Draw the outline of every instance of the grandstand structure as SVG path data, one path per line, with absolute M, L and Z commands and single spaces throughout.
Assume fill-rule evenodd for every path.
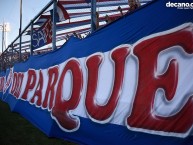
M 109 23 L 108 20 L 114 21 L 119 18 L 123 16 L 129 11 L 129 7 L 128 0 L 96 0 L 92 9 L 93 1 L 89 0 L 51 0 L 34 18 L 20 33 L 10 45 L 2 53 L 0 57 L 0 70 L 2 71 L 13 66 L 14 64 L 28 60 L 30 56 L 35 55 L 41 55 L 49 52 L 58 49 L 67 42 L 70 37 L 76 37 L 80 39 L 84 39 L 88 35 L 94 31 L 103 27 Z M 138 0 L 141 6 L 151 1 L 149 0 Z M 58 11 L 57 7 L 59 3 L 63 16 L 57 15 Z M 46 31 L 45 29 L 46 34 L 38 33 L 44 29 L 46 24 Z M 52 35 L 49 40 L 47 39 L 50 32 Z M 92 22 L 95 24 L 93 30 L 91 26 Z M 47 26 L 48 20 L 50 23 L 50 27 Z M 44 43 L 40 45 L 41 41 L 44 41 Z M 60 19 L 57 19 L 56 14 L 58 17 Z M 47 29 L 50 28 L 49 32 Z M 93 9 L 95 10 L 93 14 Z M 40 46 L 35 46 L 38 44 Z M 32 43 L 36 43 L 35 45 Z

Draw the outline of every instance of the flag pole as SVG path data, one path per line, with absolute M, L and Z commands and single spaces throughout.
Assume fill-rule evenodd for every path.
M 52 27 L 52 50 L 55 50 L 56 48 L 56 18 L 57 4 L 57 0 L 53 0 L 53 14 Z
M 33 38 L 32 40 L 33 34 L 33 21 L 31 19 L 31 25 L 30 38 L 31 38 L 30 45 L 31 43 L 30 48 L 30 55 L 33 55 L 33 46 L 32 42 Z
M 4 22 L 3 20 L 2 31 L 2 54 L 4 50 L 4 44 L 3 46 L 4 42 L 3 44 L 4 40 Z
M 94 32 L 96 29 L 96 0 L 91 0 L 91 32 Z
M 22 0 L 20 0 L 20 23 L 19 34 L 20 38 L 19 36 L 20 40 L 19 47 L 19 60 L 20 62 L 22 58 L 21 55 L 21 44 L 22 38 L 21 34 L 22 24 Z

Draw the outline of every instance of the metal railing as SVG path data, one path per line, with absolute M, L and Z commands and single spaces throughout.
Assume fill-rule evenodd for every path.
M 55 17 L 56 10 L 56 6 L 57 0 L 52 0 L 34 17 L 31 21 L 22 31 L 20 30 L 19 34 L 13 41 L 2 53 L 0 57 L 0 71 L 7 70 L 5 69 L 11 67 L 16 63 L 21 62 L 27 60 L 29 56 L 33 54 L 33 49 L 32 51 L 31 45 L 25 45 L 22 41 L 22 37 L 23 37 L 27 36 L 23 33 L 27 33 L 29 28 L 31 29 L 31 26 L 33 29 L 33 23 L 49 8 L 52 4 L 53 6 L 53 18 L 52 33 L 53 35 L 56 34 L 56 21 L 54 15 Z M 52 42 L 53 40 L 53 46 L 57 46 L 55 45 L 56 41 L 56 37 L 53 37 Z M 29 40 L 30 41 L 31 39 L 32 31 L 30 32 L 31 34 Z M 3 46 L 2 47 L 3 49 Z
M 15 39 L 2 53 L 0 57 L 0 71 L 6 70 L 6 68 L 10 68 L 11 67 L 16 63 L 18 63 L 27 60 L 30 55 L 33 55 L 38 54 L 41 52 L 43 53 L 49 51 L 57 49 L 56 42 L 56 18 L 57 4 L 57 0 L 52 0 L 37 14 L 25 28 L 21 31 L 21 17 L 20 20 L 20 27 L 19 34 Z M 52 25 L 52 46 L 45 49 L 43 49 L 40 51 L 36 51 L 36 53 L 34 53 L 32 45 L 32 41 L 33 25 L 36 20 L 50 7 L 52 6 L 53 4 Z M 28 32 L 28 31 L 30 31 L 30 37 L 27 39 L 29 43 L 25 43 L 26 41 L 27 40 L 22 38 L 24 37 L 28 37 L 24 34 Z M 94 4 L 92 1 L 93 8 L 92 9 L 96 11 L 96 0 L 94 0 Z M 94 18 L 91 19 L 96 23 L 95 16 L 95 15 L 90 16 Z M 92 25 L 94 31 L 96 28 L 96 24 L 93 24 Z M 20 8 L 20 14 L 22 10 Z M 22 40 L 25 40 L 25 42 L 22 42 Z M 21 0 L 21 4 L 22 6 L 22 2 Z
M 66 32 L 62 33 L 58 33 L 56 36 L 56 19 L 55 17 L 57 9 L 57 0 L 52 0 L 30 21 L 30 22 L 22 31 L 20 30 L 19 34 L 9 46 L 2 53 L 0 57 L 0 71 L 3 71 L 10 67 L 14 66 L 14 64 L 24 61 L 28 59 L 30 55 L 34 55 L 38 54 L 43 53 L 57 49 L 60 46 L 56 45 L 56 41 L 61 38 L 64 39 L 68 40 L 69 36 Z M 36 49 L 36 50 L 33 49 L 32 40 L 32 36 L 34 29 L 34 24 L 39 17 L 51 7 L 51 5 L 53 10 L 52 13 L 52 43 L 47 46 L 47 48 L 41 48 L 41 50 Z M 89 32 L 87 28 L 85 28 L 81 30 L 89 34 L 91 29 L 91 32 L 94 32 L 98 27 L 100 22 L 103 21 L 100 26 L 104 26 L 105 25 L 107 21 L 105 16 L 105 12 L 102 8 L 96 12 L 97 7 L 96 2 L 96 0 L 92 0 L 90 5 L 91 9 L 91 14 L 90 12 L 91 18 L 91 22 L 90 20 L 91 28 L 90 28 L 89 29 Z M 122 7 L 118 6 L 117 7 L 108 12 L 112 13 L 116 13 L 112 16 L 117 17 L 119 17 L 120 9 L 117 8 L 120 8 L 123 12 L 124 10 L 124 14 L 127 13 L 128 9 L 128 2 L 126 6 Z M 78 30 L 76 31 L 71 31 L 70 33 L 76 37 L 78 37 L 77 33 L 75 32 L 79 32 Z M 68 27 L 68 24 L 72 24 L 69 19 L 69 23 L 63 23 L 63 27 L 64 26 Z M 87 15 L 87 11 L 82 14 Z M 146 1 L 150 1 L 152 0 L 148 0 Z

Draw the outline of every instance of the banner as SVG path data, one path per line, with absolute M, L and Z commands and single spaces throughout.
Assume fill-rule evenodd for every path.
M 49 18 L 39 29 L 34 32 L 33 31 L 32 38 L 32 46 L 33 50 L 39 48 L 52 42 L 52 22 L 50 18 Z
M 187 4 L 191 5 L 191 1 L 187 1 L 186 8 L 168 7 L 167 0 L 153 2 L 132 13 L 128 14 L 107 26 L 93 33 L 84 39 L 80 40 L 72 37 L 59 49 L 45 55 L 31 56 L 27 62 L 16 64 L 11 70 L 7 70 L 5 74 L 1 74 L 0 81 L 0 91 L 1 99 L 9 104 L 11 109 L 18 112 L 47 135 L 53 137 L 70 140 L 79 144 L 98 145 L 139 145 L 143 144 L 152 145 L 193 145 L 193 104 L 192 97 L 193 79 L 192 75 L 193 71 L 193 12 L 191 7 L 187 8 Z M 174 0 L 169 2 L 172 5 L 179 2 Z

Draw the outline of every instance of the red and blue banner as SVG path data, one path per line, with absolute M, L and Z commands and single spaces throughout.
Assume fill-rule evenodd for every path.
M 1 74 L 0 81 L 0 90 L 1 100 L 9 104 L 12 111 L 18 112 L 47 135 L 50 137 L 55 137 L 76 142 L 80 144 L 89 145 L 139 145 L 143 144 L 152 145 L 193 145 L 193 79 L 192 75 L 193 71 L 193 3 L 189 0 L 183 2 L 175 0 L 169 2 L 165 0 L 157 0 L 133 12 L 128 14 L 81 40 L 72 37 L 59 49 L 44 55 L 32 56 L 24 63 L 19 63 L 9 70 Z
M 45 23 L 37 30 L 33 32 L 32 37 L 32 49 L 34 50 L 39 48 L 52 42 L 52 22 L 50 17 L 49 19 L 47 19 Z

